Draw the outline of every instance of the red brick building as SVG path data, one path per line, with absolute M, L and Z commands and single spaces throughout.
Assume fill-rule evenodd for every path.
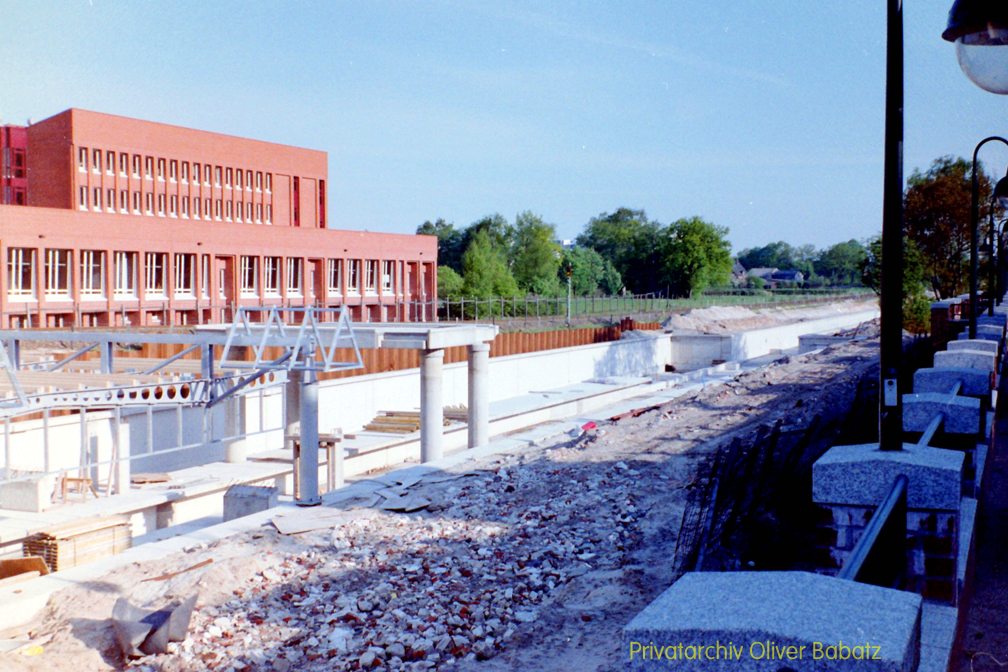
M 429 304 L 436 296 L 437 241 L 434 237 L 327 230 L 327 153 L 73 109 L 26 127 L 0 126 L 5 158 L 0 206 L 0 255 L 7 260 L 8 271 L 0 281 L 0 325 L 7 327 L 191 324 L 229 320 L 235 307 L 306 306 L 350 306 L 355 321 L 393 321 L 435 319 Z M 7 178 L 7 147 L 11 156 L 11 178 Z M 5 199 L 9 180 L 12 199 Z

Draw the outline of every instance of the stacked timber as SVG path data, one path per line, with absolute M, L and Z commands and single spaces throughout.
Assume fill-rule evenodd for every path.
M 41 557 L 51 571 L 58 571 L 117 554 L 132 547 L 131 529 L 128 516 L 117 515 L 59 525 L 33 535 L 23 542 L 23 555 Z
M 408 434 L 419 431 L 421 426 L 420 411 L 381 411 L 379 415 L 364 427 L 365 430 L 384 433 L 399 434 Z M 447 411 L 453 407 L 447 407 L 445 411 L 444 425 L 451 424 Z
M 446 406 L 444 409 L 444 416 L 446 420 L 464 423 L 468 422 L 468 410 L 466 404 L 460 404 L 456 406 Z

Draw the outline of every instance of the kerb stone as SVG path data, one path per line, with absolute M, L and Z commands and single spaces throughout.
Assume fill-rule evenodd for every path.
M 785 667 L 799 672 L 828 669 L 849 672 L 867 670 L 914 672 L 919 662 L 921 603 L 919 595 L 803 572 L 714 572 L 686 574 L 643 610 L 623 630 L 623 651 L 628 670 L 691 670 L 699 672 L 774 672 Z M 826 659 L 828 653 L 845 659 Z
M 914 392 L 918 394 L 929 393 L 948 394 L 958 380 L 962 382 L 961 394 L 972 397 L 988 397 L 991 390 L 991 376 L 989 372 L 973 368 L 942 368 L 925 368 L 919 369 L 914 373 L 913 386 Z
M 881 451 L 877 443 L 831 447 L 813 466 L 813 501 L 817 503 L 876 507 L 884 500 L 897 476 L 903 474 L 908 477 L 907 503 L 908 509 L 950 511 L 958 511 L 963 477 L 964 453 L 957 451 L 905 443 L 901 451 Z
M 973 368 L 988 371 L 994 371 L 996 363 L 996 354 L 974 350 L 948 350 L 934 353 L 934 368 Z
M 947 394 L 929 393 L 903 395 L 903 431 L 923 432 L 931 422 L 936 414 L 944 414 L 944 432 L 959 434 L 974 434 L 980 431 L 981 412 L 979 399 L 966 396 L 951 397 Z

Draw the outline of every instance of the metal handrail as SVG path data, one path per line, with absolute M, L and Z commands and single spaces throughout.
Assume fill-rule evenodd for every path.
M 869 524 L 841 570 L 839 578 L 891 588 L 901 589 L 905 586 L 906 563 L 906 522 L 908 477 L 900 474 L 894 481 L 888 494 L 876 510 Z

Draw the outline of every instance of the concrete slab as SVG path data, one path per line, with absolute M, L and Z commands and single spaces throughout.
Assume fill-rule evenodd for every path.
M 859 506 L 877 506 L 888 493 L 896 477 L 904 473 L 908 478 L 907 506 L 911 509 L 958 511 L 962 486 L 964 456 L 962 452 L 904 443 L 902 451 L 880 451 L 877 443 L 859 445 L 835 446 L 826 452 L 813 466 L 813 502 Z
M 956 396 L 951 398 L 948 394 L 928 393 L 903 395 L 903 431 L 923 432 L 938 413 L 944 416 L 943 425 L 945 433 L 968 434 L 975 434 L 980 431 L 981 415 L 980 400 L 974 397 Z
M 971 339 L 966 338 L 954 341 L 949 341 L 946 346 L 947 350 L 977 350 L 996 354 L 998 349 L 997 343 L 989 340 Z
M 953 350 L 949 351 L 939 351 L 934 354 L 934 368 L 974 368 L 986 371 L 994 371 L 996 364 L 996 354 L 975 350 Z
M 918 672 L 947 672 L 957 622 L 958 610 L 954 607 L 928 602 L 924 602 L 922 606 L 921 629 L 921 651 Z
M 751 670 L 770 671 L 787 668 L 800 672 L 810 669 L 913 671 L 917 668 L 921 631 L 921 599 L 919 595 L 802 572 L 687 573 L 640 613 L 623 630 L 624 660 L 630 670 Z M 847 647 L 848 660 L 831 660 L 824 658 L 830 646 L 834 657 L 839 657 L 841 644 Z M 853 660 L 853 647 L 861 647 L 861 659 Z
M 915 393 L 931 393 L 948 394 L 958 380 L 962 382 L 961 394 L 973 397 L 989 397 L 992 385 L 992 379 L 990 373 L 981 369 L 953 367 L 944 367 L 940 368 L 925 368 L 919 369 L 914 373 L 913 388 Z

